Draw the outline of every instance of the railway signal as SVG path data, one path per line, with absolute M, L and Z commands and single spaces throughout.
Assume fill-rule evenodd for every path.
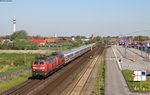
M 102 76 L 104 76 L 104 72 L 102 72 Z

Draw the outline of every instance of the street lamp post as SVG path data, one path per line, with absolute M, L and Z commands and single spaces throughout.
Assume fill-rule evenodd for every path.
M 124 52 L 124 57 L 126 58 L 127 51 L 126 48 L 126 37 L 122 38 L 124 39 L 124 49 L 125 47 Z M 119 34 L 119 35 L 123 37 L 123 34 Z
M 126 48 L 127 44 L 126 45 L 126 40 L 124 40 L 125 50 L 125 59 L 126 57 L 127 52 Z
M 145 41 L 145 59 L 147 56 L 147 43 Z

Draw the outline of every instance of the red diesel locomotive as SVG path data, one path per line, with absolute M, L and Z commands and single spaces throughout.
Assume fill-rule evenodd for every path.
M 65 63 L 64 55 L 61 53 L 57 53 L 47 56 L 41 57 L 36 60 L 32 62 L 32 76 L 34 77 L 38 76 L 39 77 L 45 77 L 51 73 L 54 72 L 59 68 L 63 67 L 63 63 Z

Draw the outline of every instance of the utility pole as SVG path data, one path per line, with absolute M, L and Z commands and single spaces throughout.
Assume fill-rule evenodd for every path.
M 145 40 L 145 58 L 147 58 L 147 42 Z

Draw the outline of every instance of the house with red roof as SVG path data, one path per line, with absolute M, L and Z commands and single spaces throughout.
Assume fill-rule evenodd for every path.
M 29 41 L 35 42 L 41 45 L 45 45 L 45 40 L 43 39 L 26 39 Z

